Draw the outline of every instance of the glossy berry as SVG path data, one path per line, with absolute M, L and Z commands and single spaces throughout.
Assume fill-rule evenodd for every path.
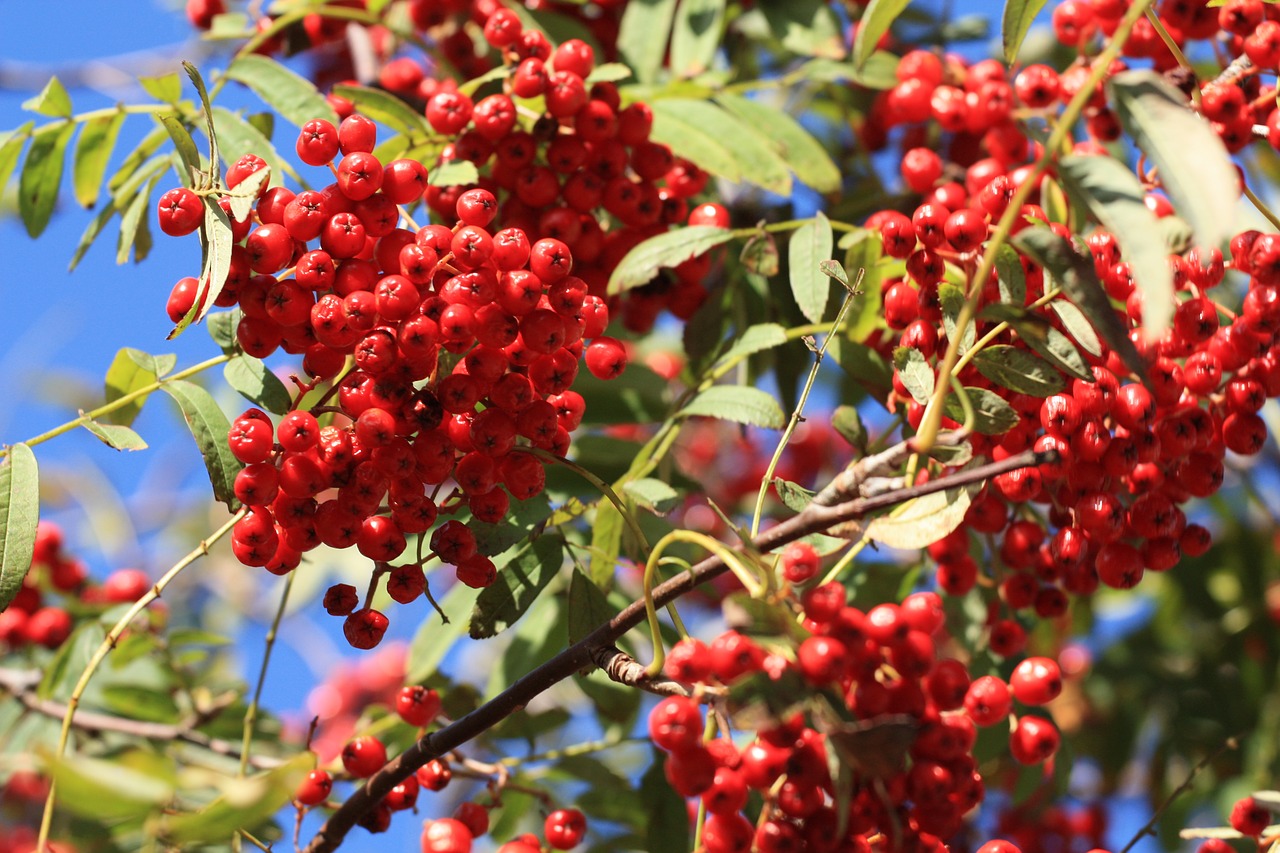
M 1024 704 L 1036 706 L 1046 704 L 1058 696 L 1062 688 L 1061 674 L 1057 663 L 1051 659 L 1043 657 L 1031 657 L 1020 662 L 1010 677 L 1009 684 L 1015 699 Z
M 345 744 L 341 754 L 342 763 L 347 772 L 357 778 L 364 778 L 372 775 L 386 764 L 387 754 L 385 746 L 375 738 L 362 735 Z
M 309 772 L 299 785 L 295 793 L 295 799 L 305 805 L 316 805 L 327 800 L 332 789 L 332 779 L 326 771 L 316 769 Z
M 544 835 L 549 846 L 557 850 L 567 850 L 579 845 L 585 836 L 588 822 L 582 812 L 576 809 L 559 809 L 549 813 L 544 822 Z

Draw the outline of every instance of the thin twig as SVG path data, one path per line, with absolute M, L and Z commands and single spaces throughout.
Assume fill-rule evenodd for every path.
M 1182 794 L 1189 790 L 1198 774 L 1207 766 L 1215 761 L 1226 751 L 1238 748 L 1238 740 L 1234 737 L 1230 737 L 1212 753 L 1195 765 L 1181 784 L 1171 792 L 1155 811 L 1150 819 L 1129 841 L 1118 853 L 1127 853 L 1142 838 L 1147 835 L 1155 836 L 1155 826 L 1162 815 L 1173 802 Z

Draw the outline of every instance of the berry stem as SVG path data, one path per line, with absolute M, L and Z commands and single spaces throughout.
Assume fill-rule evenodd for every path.
M 957 334 L 951 339 L 939 368 L 939 376 L 950 376 L 958 359 L 962 332 L 974 319 L 985 284 L 994 267 L 996 254 L 1007 243 L 1024 204 L 1062 145 L 1068 140 L 1070 133 L 1099 84 L 1106 76 L 1133 28 L 1155 0 L 1138 0 L 1130 8 L 1106 46 L 1095 59 L 1089 76 L 1065 109 L 1044 146 L 1044 151 L 1027 178 L 1015 191 L 987 244 L 976 273 L 971 280 L 968 297 L 956 321 Z M 924 413 L 916 438 L 918 452 L 926 452 L 933 447 L 941 422 L 943 403 L 949 389 L 949 383 L 938 382 Z
M 242 777 L 247 774 L 248 761 L 255 725 L 259 711 L 261 695 L 265 684 L 268 667 L 279 629 L 296 575 L 292 570 L 286 577 L 278 606 L 264 642 L 264 656 L 258 675 L 252 700 L 248 706 L 244 717 L 241 758 L 237 776 Z
M 160 389 L 168 382 L 184 379 L 197 374 L 211 367 L 231 361 L 232 356 L 223 354 L 164 377 L 154 382 L 130 392 L 114 400 L 81 415 L 76 419 L 72 420 L 23 442 L 29 446 L 40 444 L 91 422 L 102 416 L 117 410 Z M 10 450 L 7 447 L 0 449 L 0 458 L 7 456 Z
M 121 636 L 140 612 L 160 597 L 166 587 L 184 570 L 201 557 L 207 555 L 211 546 L 228 533 L 248 512 L 243 506 L 220 527 L 168 570 L 158 581 L 125 612 L 108 633 L 83 670 L 67 701 L 66 711 L 63 717 L 59 740 L 53 757 L 58 760 L 65 753 L 77 708 L 82 697 L 98 667 L 117 644 Z M 43 850 L 47 847 L 57 793 L 56 780 L 51 779 L 43 811 L 36 849 Z M 240 756 L 243 762 L 248 751 Z
M 1206 767 L 1215 761 L 1226 752 L 1238 748 L 1238 740 L 1234 737 L 1230 737 L 1215 750 L 1204 758 L 1193 767 L 1181 784 L 1170 793 L 1162 803 L 1158 806 L 1149 820 L 1128 842 L 1118 853 L 1127 853 L 1146 835 L 1155 835 L 1154 828 L 1159 819 L 1168 807 L 1182 794 L 1189 790 L 1198 774 Z
M 1153 28 L 1180 66 L 1189 73 L 1194 84 L 1191 88 L 1191 99 L 1198 110 L 1201 105 L 1201 91 L 1198 77 L 1193 66 L 1171 35 L 1155 10 L 1148 6 L 1144 13 Z

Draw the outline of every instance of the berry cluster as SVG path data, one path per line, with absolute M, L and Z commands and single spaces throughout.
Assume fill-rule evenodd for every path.
M 937 653 L 948 640 L 940 597 L 928 592 L 910 594 L 901 604 L 880 604 L 865 612 L 845 603 L 846 591 L 839 583 L 806 587 L 796 602 L 810 635 L 795 647 L 794 658 L 766 649 L 738 631 L 727 631 L 708 644 L 686 638 L 672 649 L 663 666 L 668 677 L 695 686 L 694 694 L 708 685 L 727 687 L 731 711 L 737 695 L 736 686 L 753 677 L 762 682 L 761 690 L 794 702 L 794 710 L 758 729 L 754 739 L 741 749 L 727 737 L 709 738 L 697 700 L 677 695 L 663 700 L 649 714 L 649 735 L 667 754 L 665 769 L 668 781 L 684 797 L 700 797 L 708 815 L 702 836 L 705 853 L 868 850 L 873 838 L 886 839 L 887 849 L 944 849 L 941 842 L 959 831 L 963 816 L 983 800 L 985 785 L 972 754 L 978 727 L 1010 727 L 1009 752 L 1019 764 L 1041 764 L 1052 758 L 1059 745 L 1059 732 L 1047 718 L 1019 711 L 1010 722 L 1015 706 L 1042 707 L 1057 696 L 1063 685 L 1057 664 L 1049 658 L 1027 658 L 1016 667 L 1007 682 L 992 674 L 972 679 L 965 663 Z M 797 542 L 782 552 L 779 569 L 788 583 L 808 583 L 818 572 L 819 558 L 811 547 Z M 854 770 L 848 825 L 843 834 L 832 798 L 835 787 L 829 756 Z M 765 798 L 764 813 L 754 825 L 741 813 L 753 791 Z M 801 695 L 787 697 L 798 682 Z
M 59 648 L 68 637 L 75 624 L 75 613 L 86 606 L 99 610 L 119 603 L 131 603 L 142 597 L 151 586 L 151 580 L 139 569 L 118 569 L 100 583 L 90 580 L 83 562 L 65 551 L 63 533 L 55 523 L 43 521 L 38 524 L 31 570 L 25 576 L 21 587 L 8 607 L 0 612 L 0 644 L 10 650 L 28 647 Z

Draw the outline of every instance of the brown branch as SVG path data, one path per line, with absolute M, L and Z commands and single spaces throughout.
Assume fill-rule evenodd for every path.
M 694 697 L 719 695 L 722 691 L 716 688 L 703 687 L 699 690 L 687 683 L 672 679 L 652 677 L 648 675 L 646 667 L 612 644 L 608 644 L 593 650 L 592 661 L 598 667 L 612 680 L 620 684 L 633 687 L 662 696 L 671 696 Z
M 241 756 L 239 745 L 201 733 L 194 728 L 206 720 L 202 715 L 176 724 L 140 721 L 92 711 L 78 710 L 73 720 L 73 727 L 88 732 L 113 732 L 156 741 L 179 741 L 191 744 L 216 754 L 239 760 Z M 27 710 L 59 720 L 63 719 L 68 705 L 52 700 L 42 699 L 35 692 L 41 678 L 39 672 L 0 669 L 0 689 L 9 693 Z M 258 769 L 270 769 L 283 763 L 280 759 L 250 755 L 250 765 Z
M 327 820 L 305 848 L 306 853 L 329 853 L 337 848 L 353 826 L 400 782 L 429 761 L 445 755 L 489 730 L 557 683 L 594 664 L 597 655 L 646 618 L 645 601 L 637 600 L 584 638 L 521 677 L 499 695 L 445 727 L 425 735 L 362 784 Z M 979 484 L 991 477 L 1017 469 L 1057 461 L 1057 452 L 1026 452 L 1001 460 L 917 485 L 870 497 L 859 498 L 829 507 L 811 504 L 801 513 L 782 522 L 752 540 L 751 547 L 766 553 L 803 537 L 922 496 L 965 485 Z M 723 573 L 727 567 L 719 557 L 711 556 L 653 589 L 653 600 L 660 608 L 701 584 Z
M 1218 748 L 1195 765 L 1180 785 L 1170 793 L 1162 803 L 1157 807 L 1149 821 L 1141 829 L 1140 828 L 1119 853 L 1127 853 L 1146 835 L 1156 836 L 1155 827 L 1160 818 L 1167 809 L 1177 798 L 1190 789 L 1197 775 L 1206 767 L 1215 761 L 1225 752 L 1238 748 L 1238 740 L 1234 737 L 1230 737 Z

